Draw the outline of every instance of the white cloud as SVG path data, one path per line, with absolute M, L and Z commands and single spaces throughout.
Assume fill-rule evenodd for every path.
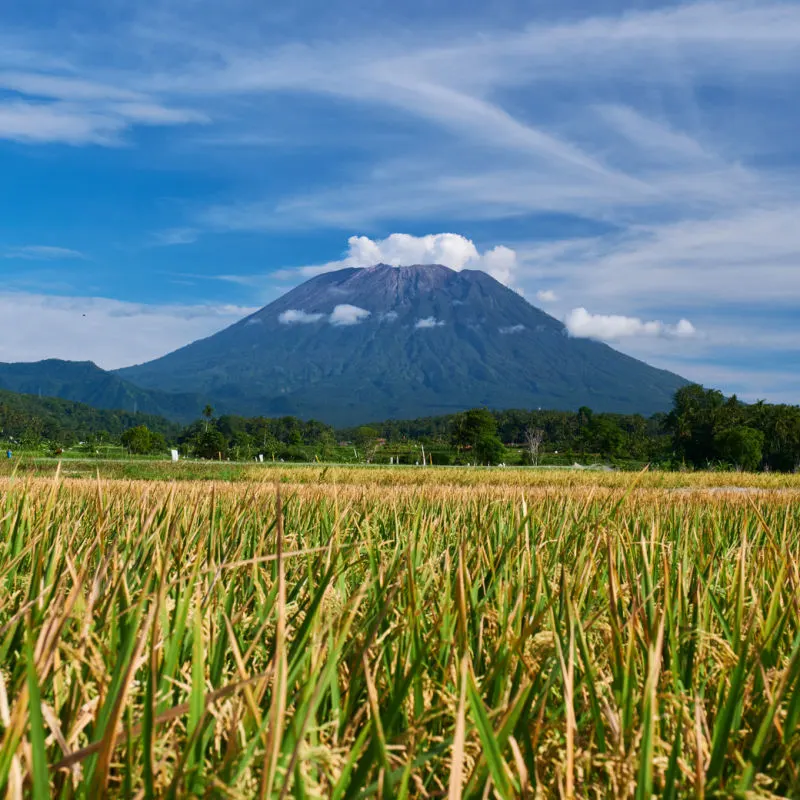
M 190 109 L 167 107 L 154 102 L 143 103 L 119 103 L 110 105 L 109 110 L 121 116 L 132 123 L 148 125 L 177 125 L 189 123 L 206 123 L 210 120 L 207 115 Z
M 697 331 L 688 320 L 682 319 L 674 326 L 665 324 L 661 321 L 643 321 L 639 318 L 616 315 L 592 315 L 583 307 L 571 310 L 564 321 L 570 335 L 577 338 L 592 338 L 612 342 L 628 338 L 688 338 L 696 335 Z
M 322 319 L 324 315 L 320 313 L 309 313 L 305 311 L 296 309 L 290 309 L 283 312 L 279 315 L 278 319 L 281 324 L 307 324 L 314 323 Z
M 76 78 L 72 76 L 47 73 L 25 72 L 8 72 L 0 72 L 0 87 L 15 92 L 33 97 L 61 100 L 84 101 L 104 100 L 133 102 L 142 101 L 146 96 L 131 90 L 95 81 Z
M 544 303 L 552 303 L 557 302 L 558 298 L 557 294 L 551 290 L 539 290 L 536 294 L 536 298 L 539 302 Z
M 692 323 L 685 319 L 681 319 L 672 329 L 668 329 L 670 335 L 679 338 L 685 338 L 697 335 L 697 331 Z
M 117 134 L 126 126 L 123 119 L 60 103 L 45 104 L 16 101 L 0 103 L 0 139 L 15 140 L 34 144 L 39 143 L 60 142 L 73 145 L 86 144 L 116 144 Z
M 58 297 L 27 293 L 0 292 L 0 317 L 3 321 L 3 335 L 0 339 L 0 361 L 33 361 L 48 358 L 58 358 L 70 360 L 90 360 L 107 369 L 117 368 L 150 360 L 191 342 L 210 335 L 254 312 L 255 308 L 227 305 L 183 305 L 175 304 L 153 305 L 130 303 L 95 297 Z
M 521 279 L 558 280 L 564 300 L 574 305 L 595 303 L 623 305 L 623 311 L 653 302 L 706 309 L 712 299 L 719 311 L 724 305 L 745 305 L 751 309 L 761 304 L 796 307 L 800 300 L 800 229 L 794 222 L 800 213 L 800 201 L 790 205 L 721 211 L 703 219 L 690 219 L 636 226 L 624 232 L 597 237 L 518 246 Z
M 176 105 L 152 93 L 137 91 L 123 84 L 136 82 L 135 72 L 117 74 L 118 85 L 58 72 L 0 71 L 0 89 L 12 93 L 11 98 L 0 103 L 0 138 L 32 144 L 63 143 L 74 145 L 93 145 L 115 146 L 121 143 L 121 133 L 134 126 L 170 126 L 209 122 L 209 117 L 205 112 Z
M 480 266 L 476 267 L 485 271 L 497 280 L 507 286 L 511 285 L 518 265 L 515 251 L 505 246 L 499 245 L 489 250 L 485 251 L 480 260 Z M 476 268 L 469 265 L 468 268 Z
M 652 158 L 673 163 L 676 157 L 681 159 L 718 160 L 692 137 L 684 132 L 673 130 L 670 126 L 646 117 L 634 108 L 620 105 L 606 105 L 597 108 L 598 115 L 622 137 Z
M 196 73 L 192 79 L 219 92 L 267 94 L 284 91 L 336 95 L 357 104 L 389 105 L 455 135 L 437 153 L 432 146 L 412 159 L 385 161 L 370 170 L 359 170 L 348 185 L 248 204 L 219 206 L 209 211 L 208 221 L 224 229 L 265 229 L 295 225 L 326 225 L 352 229 L 373 223 L 440 218 L 494 219 L 544 210 L 630 221 L 632 209 L 684 212 L 700 204 L 725 203 L 759 189 L 753 169 L 743 166 L 754 151 L 731 140 L 742 126 L 725 119 L 725 105 L 698 109 L 694 85 L 723 85 L 733 92 L 747 94 L 766 76 L 793 75 L 799 63 L 794 48 L 800 34 L 800 10 L 788 2 L 691 2 L 672 7 L 614 13 L 589 13 L 565 23 L 554 23 L 532 14 L 513 31 L 489 28 L 442 43 L 417 32 L 417 40 L 366 38 L 335 45 L 275 48 L 269 56 L 231 51 L 226 67 Z M 505 88 L 524 87 L 531 106 L 504 108 L 499 100 Z M 552 99 L 564 90 L 577 101 L 556 105 Z M 709 150 L 702 142 L 711 141 L 722 153 Z
M 358 324 L 368 318 L 371 312 L 365 309 L 348 304 L 340 304 L 335 307 L 329 318 L 330 323 L 335 326 L 346 326 Z
M 54 246 L 34 245 L 30 245 L 20 247 L 10 248 L 3 253 L 3 257 L 11 259 L 39 260 L 86 259 L 85 255 L 79 251 L 67 248 Z
M 284 279 L 304 278 L 349 267 L 367 267 L 382 264 L 401 266 L 439 264 L 458 271 L 464 269 L 483 270 L 507 285 L 512 281 L 517 265 L 516 253 L 508 247 L 496 246 L 481 253 L 472 240 L 458 234 L 444 233 L 416 236 L 395 232 L 384 239 L 374 240 L 364 236 L 351 236 L 348 240 L 348 249 L 343 260 L 323 264 L 278 270 L 273 276 Z
M 520 333 L 525 330 L 525 326 L 522 324 L 515 324 L 517 325 L 501 327 L 500 326 L 499 331 L 502 334 L 511 334 Z
M 446 322 L 439 320 L 438 321 L 435 317 L 431 316 L 430 317 L 419 319 L 416 323 L 414 327 L 417 329 L 427 329 L 444 326 Z

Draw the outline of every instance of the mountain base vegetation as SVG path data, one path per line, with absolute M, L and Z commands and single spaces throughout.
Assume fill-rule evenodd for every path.
M 748 404 L 695 384 L 676 391 L 671 413 L 649 416 L 597 413 L 584 406 L 575 411 L 473 409 L 450 415 L 409 420 L 391 420 L 338 430 L 316 420 L 303 420 L 290 416 L 249 418 L 217 413 L 207 404 L 199 419 L 182 428 L 161 418 L 99 410 L 66 401 L 0 392 L 0 446 L 20 458 L 168 459 L 173 448 L 182 459 L 245 462 L 411 465 L 416 466 L 548 466 L 598 465 L 636 471 L 647 465 L 660 470 L 800 471 L 800 406 Z

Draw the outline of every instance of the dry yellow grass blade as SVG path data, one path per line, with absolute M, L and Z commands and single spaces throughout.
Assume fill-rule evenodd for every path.
M 465 653 L 461 658 L 460 673 L 460 684 L 459 697 L 451 759 L 448 794 L 448 800 L 461 800 L 462 793 L 464 758 L 467 683 L 468 669 L 468 658 Z

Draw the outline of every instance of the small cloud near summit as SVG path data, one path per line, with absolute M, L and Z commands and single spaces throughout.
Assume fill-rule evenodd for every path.
M 536 294 L 537 300 L 542 303 L 552 303 L 558 301 L 558 296 L 554 291 L 550 290 L 539 290 Z
M 294 309 L 290 309 L 283 312 L 279 315 L 278 319 L 281 324 L 309 324 L 319 321 L 324 315 L 320 313 L 309 313 L 302 310 Z
M 365 309 L 347 304 L 336 305 L 330 315 L 319 313 L 311 313 L 298 309 L 290 309 L 283 312 L 278 316 L 278 321 L 282 324 L 290 325 L 297 324 L 308 324 L 315 323 L 327 317 L 327 321 L 333 326 L 346 326 L 358 324 L 370 316 L 371 312 Z
M 512 326 L 502 327 L 498 329 L 500 334 L 512 334 L 519 333 L 525 330 L 525 326 L 522 324 L 517 324 Z
M 329 322 L 335 326 L 346 326 L 358 324 L 370 316 L 371 312 L 362 308 L 348 304 L 342 304 L 336 306 L 330 316 Z
M 446 322 L 439 320 L 438 321 L 435 317 L 431 316 L 430 317 L 419 319 L 416 323 L 414 327 L 417 329 L 426 329 L 444 326 Z

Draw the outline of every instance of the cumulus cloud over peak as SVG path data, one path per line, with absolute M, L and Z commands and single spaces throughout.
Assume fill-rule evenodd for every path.
M 617 315 L 592 315 L 584 308 L 580 307 L 572 310 L 565 319 L 565 324 L 570 335 L 577 338 L 592 338 L 607 341 L 617 341 L 630 338 L 690 338 L 697 334 L 695 327 L 687 319 L 682 319 L 675 325 L 666 324 L 659 320 L 643 322 L 640 318 Z
M 415 327 L 417 329 L 426 329 L 444 326 L 446 322 L 439 320 L 438 321 L 435 317 L 431 316 L 429 317 L 420 319 L 416 322 Z
M 370 316 L 371 312 L 365 309 L 349 304 L 341 304 L 336 306 L 330 316 L 330 324 L 337 326 L 346 326 L 358 324 L 366 319 Z
M 294 309 L 290 309 L 283 312 L 279 315 L 278 319 L 281 324 L 307 324 L 319 321 L 324 315 L 320 313 L 309 313 L 302 310 Z
M 539 290 L 536 294 L 536 298 L 539 302 L 544 303 L 552 303 L 558 301 L 558 296 L 554 291 L 550 290 Z
M 500 245 L 480 252 L 472 240 L 455 233 L 441 233 L 418 236 L 402 233 L 394 233 L 383 239 L 372 239 L 366 236 L 351 236 L 348 240 L 348 248 L 342 260 L 316 265 L 283 270 L 276 273 L 278 278 L 307 277 L 349 267 L 366 267 L 384 264 L 395 266 L 405 266 L 421 264 L 439 264 L 458 271 L 465 269 L 483 270 L 502 283 L 511 286 L 518 266 L 517 253 L 510 248 Z

